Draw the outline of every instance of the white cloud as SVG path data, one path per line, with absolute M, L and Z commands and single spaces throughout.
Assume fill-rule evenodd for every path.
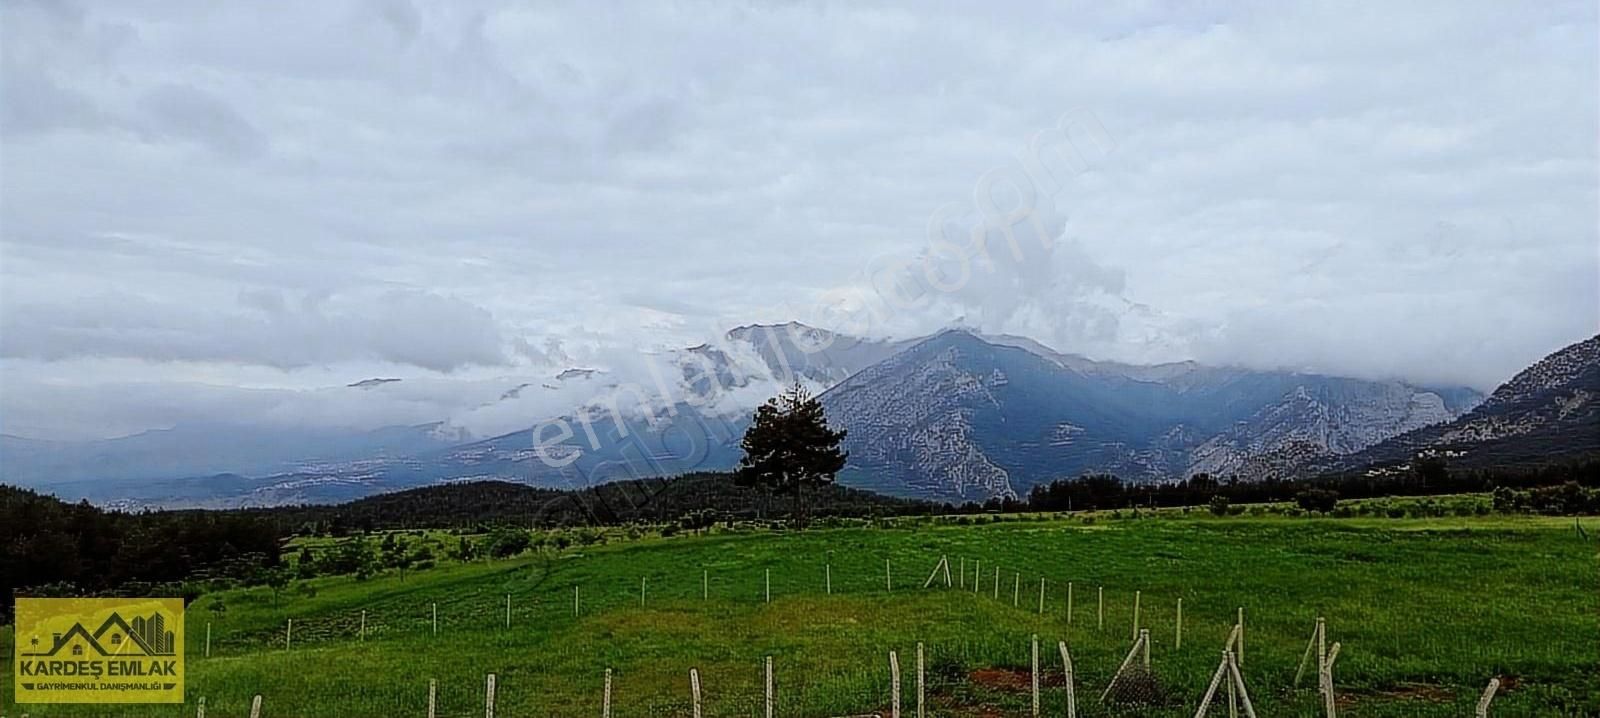
M 907 337 L 953 322 L 1031 335 L 1065 350 L 1128 360 L 1186 359 L 1490 386 L 1542 354 L 1593 332 L 1600 323 L 1597 234 L 1597 11 L 1592 3 L 1451 3 L 1357 8 L 1344 3 L 1165 6 L 800 4 L 773 6 L 572 4 L 539 6 L 347 1 L 235 7 L 24 2 L 0 7 L 0 377 L 6 425 L 92 427 L 98 386 L 179 385 L 200 374 L 209 387 L 306 391 L 382 374 L 450 383 L 544 375 L 588 355 L 696 344 L 737 323 L 796 320 Z M 974 183 L 989 169 L 1015 165 L 1033 136 L 1073 109 L 1092 113 L 1116 142 L 1096 166 L 1040 197 L 1055 248 L 973 269 L 969 284 L 916 308 L 863 316 L 859 308 L 882 305 L 867 279 L 879 259 L 923 257 L 929 216 L 949 205 L 971 209 Z M 416 404 L 374 410 L 364 421 L 412 421 Z M 14 398 L 59 393 L 85 405 L 72 410 Z M 141 424 L 132 403 L 124 416 L 105 422 L 105 433 Z M 159 426 L 175 413 L 150 410 L 142 421 Z

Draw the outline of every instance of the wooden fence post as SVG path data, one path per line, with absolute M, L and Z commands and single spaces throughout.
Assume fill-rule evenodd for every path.
M 496 692 L 496 674 L 489 673 L 486 678 L 485 711 L 485 718 L 494 718 L 495 714 Z
M 196 712 L 196 718 L 205 718 L 206 704 L 206 700 L 204 696 L 198 697 Z
M 432 632 L 436 637 L 438 634 L 438 626 L 437 603 L 433 602 L 431 605 L 432 619 Z
M 1105 687 L 1098 700 L 1103 703 L 1111 691 L 1127 669 L 1140 654 L 1141 646 L 1141 641 L 1135 640 L 1127 655 Z
M 1058 646 L 1063 662 L 1065 682 L 1066 718 L 1076 718 L 1074 675 L 1073 665 L 1065 641 L 1059 641 Z
M 207 621 L 206 625 L 204 657 L 209 658 L 211 654 L 211 623 Z
M 1244 681 L 1235 656 L 1230 656 L 1230 671 L 1238 696 L 1239 700 L 1243 707 L 1247 718 L 1257 718 L 1252 702 L 1249 697 Z M 1242 644 L 1242 631 L 1241 633 L 1241 646 Z
M 286 632 L 286 650 L 292 649 L 292 635 L 293 621 L 291 617 L 290 619 L 287 619 Z
M 1097 631 L 1103 630 L 1104 621 L 1103 586 L 1097 587 Z
M 573 587 L 573 614 L 575 617 L 579 616 L 579 587 L 575 584 Z
M 831 595 L 831 564 L 825 564 L 825 586 L 826 594 Z
M 367 611 L 362 609 L 360 616 L 360 625 L 358 634 L 360 642 L 364 642 Z
M 1196 711 L 1195 718 L 1203 718 L 1207 713 L 1210 704 L 1229 669 L 1229 652 L 1224 650 L 1222 659 L 1212 677 Z
M 427 718 L 437 718 L 437 679 L 430 679 L 428 688 L 427 709 Z
M 646 591 L 647 577 L 641 577 L 640 590 L 640 606 L 643 607 L 646 605 Z
M 890 559 L 886 558 L 885 561 L 885 570 L 886 590 L 892 592 L 892 576 L 891 572 Z
M 961 557 L 959 560 L 959 576 L 958 587 L 963 590 L 966 588 L 965 571 L 965 558 Z
M 1242 606 L 1237 609 L 1237 624 L 1239 632 L 1236 650 L 1234 655 L 1236 664 L 1241 666 L 1244 662 L 1244 648 L 1245 644 L 1244 619 L 1244 610 Z
M 1147 669 L 1150 665 L 1150 659 L 1149 652 L 1150 646 L 1149 633 L 1148 629 L 1144 629 L 1139 632 L 1137 641 L 1142 648 L 1142 664 Z
M 993 598 L 998 601 L 999 593 L 999 588 L 1000 568 L 996 565 L 994 573 L 994 579 Z
M 701 689 L 699 675 L 697 669 L 691 668 L 690 674 L 691 684 L 692 706 L 692 714 L 693 718 L 701 718 Z
M 900 677 L 899 666 L 896 653 L 890 650 L 889 657 L 891 676 L 891 718 L 900 718 L 901 697 L 900 686 Z
M 972 589 L 975 594 L 977 594 L 979 590 L 979 586 L 981 579 L 981 560 L 975 558 L 974 567 L 974 576 L 972 584 Z
M 1031 715 L 1035 718 L 1039 717 L 1040 707 L 1039 649 L 1037 633 L 1031 636 L 1031 669 L 1030 673 L 1031 695 Z
M 925 668 L 924 647 L 922 642 L 917 642 L 916 670 L 917 674 L 916 678 L 917 684 L 917 718 L 925 718 Z
M 1485 690 L 1476 706 L 1475 712 L 1476 718 L 1487 718 L 1489 707 L 1500 685 L 1500 680 L 1497 678 L 1493 678 L 1489 682 Z
M 602 707 L 602 718 L 611 718 L 612 673 L 612 669 L 606 668 L 604 676 Z
M 1045 607 L 1046 597 L 1046 579 L 1041 576 L 1040 583 L 1038 609 L 1039 615 L 1043 615 Z
M 506 597 L 505 620 L 505 627 L 508 631 L 511 626 L 511 595 L 507 593 Z
M 765 602 L 770 603 L 771 596 L 770 585 L 770 569 L 765 569 L 764 576 L 764 584 Z
M 1016 607 L 1020 605 L 1020 571 L 1014 575 L 1013 607 Z
M 1066 624 L 1070 627 L 1073 621 L 1073 614 L 1074 586 L 1073 582 L 1068 582 L 1067 588 L 1066 611 Z
M 709 593 L 708 588 L 708 570 L 702 570 L 702 595 L 703 601 L 708 600 Z
M 253 697 L 250 712 L 250 718 L 260 718 L 260 715 L 262 703 L 262 696 L 258 694 Z
M 1313 633 L 1309 640 L 1298 667 L 1292 683 L 1292 688 L 1297 688 L 1301 681 L 1306 667 L 1315 653 L 1320 678 L 1320 667 L 1324 662 L 1326 657 L 1325 638 L 1325 623 L 1323 617 L 1318 617 L 1314 625 Z
M 1332 670 L 1340 649 L 1340 644 L 1336 642 L 1326 654 L 1319 671 L 1319 681 L 1324 702 L 1325 718 L 1336 718 L 1336 706 L 1332 674 Z
M 1142 591 L 1136 590 L 1134 607 L 1133 612 L 1133 638 L 1137 639 L 1139 636 L 1139 623 L 1141 600 Z
M 1181 597 L 1177 599 L 1176 616 L 1176 624 L 1174 650 L 1181 649 L 1181 645 L 1183 630 L 1183 616 L 1182 612 L 1183 608 L 1183 600 Z
M 774 696 L 773 663 L 771 655 L 765 657 L 765 679 L 764 683 L 765 687 L 765 718 L 773 718 L 774 710 Z

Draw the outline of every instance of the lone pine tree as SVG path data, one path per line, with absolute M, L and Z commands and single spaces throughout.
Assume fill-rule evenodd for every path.
M 740 484 L 755 487 L 770 493 L 792 493 L 794 497 L 794 520 L 802 528 L 807 520 L 806 490 L 808 485 L 817 486 L 833 482 L 836 474 L 844 465 L 848 454 L 839 448 L 847 432 L 833 430 L 828 426 L 822 404 L 797 382 L 758 408 L 752 424 L 740 442 L 744 452 L 736 476 Z

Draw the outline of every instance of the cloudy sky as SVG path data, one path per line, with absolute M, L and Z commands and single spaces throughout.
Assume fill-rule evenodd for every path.
M 1488 387 L 1600 325 L 1597 218 L 1597 24 L 1595 3 L 1139 3 L 1118 11 L 1091 4 L 1034 3 L 976 10 L 968 3 L 542 3 L 537 7 L 466 3 L 316 1 L 307 3 L 7 2 L 0 6 L 0 430 L 31 437 L 96 437 L 215 418 L 362 426 L 434 420 L 517 382 L 577 366 L 627 364 L 627 354 L 701 342 L 741 323 L 798 320 L 874 336 L 908 337 L 954 324 L 1028 335 L 1062 350 L 1135 362 L 1182 359 Z M 363 402 L 331 389 L 372 376 L 404 377 L 413 390 Z

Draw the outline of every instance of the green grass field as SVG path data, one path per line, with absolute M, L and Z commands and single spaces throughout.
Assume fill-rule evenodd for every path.
M 613 716 L 689 716 L 689 669 L 701 674 L 706 717 L 762 715 L 763 657 L 774 657 L 778 716 L 819 717 L 889 711 L 889 650 L 899 652 L 906 715 L 915 715 L 915 645 L 925 643 L 932 715 L 1029 715 L 1029 635 L 1041 638 L 1045 715 L 1065 715 L 1057 640 L 1068 642 L 1076 665 L 1079 715 L 1192 716 L 1239 607 L 1246 612 L 1244 673 L 1259 716 L 1321 716 L 1311 678 L 1296 692 L 1289 686 L 1317 616 L 1327 617 L 1329 641 L 1343 644 L 1334 673 L 1342 716 L 1468 716 L 1490 677 L 1506 680 L 1491 716 L 1600 716 L 1600 542 L 1578 538 L 1570 520 L 1494 516 L 1415 519 L 1214 518 L 1197 513 L 1131 520 L 1040 519 L 964 525 L 940 521 L 901 521 L 897 526 L 646 538 L 495 562 L 449 563 L 404 577 L 322 578 L 285 590 L 276 604 L 266 588 L 206 595 L 187 610 L 188 706 L 0 706 L 6 716 L 191 716 L 196 698 L 206 696 L 209 716 L 245 716 L 252 694 L 264 696 L 263 717 L 423 716 L 429 679 L 438 680 L 440 716 L 482 716 L 485 673 L 498 674 L 498 716 L 599 716 L 604 671 L 613 670 Z M 1140 591 L 1140 625 L 1151 630 L 1151 665 L 1167 695 L 1163 704 L 1135 709 L 1103 707 L 1095 699 L 1132 643 L 1135 591 Z M 961 586 L 923 590 L 921 586 L 941 555 L 948 555 Z M 1 637 L 9 697 L 12 651 L 10 630 Z M 1175 647 L 1175 605 L 1183 598 L 1183 646 Z M 1104 587 L 1104 628 L 1097 626 L 1097 587 Z M 202 658 L 206 623 L 212 626 L 212 657 Z M 893 567 L 893 591 L 885 590 L 884 560 Z M 285 622 L 295 623 L 293 645 L 285 649 Z M 1046 609 L 1039 613 L 1040 577 L 1046 580 Z M 368 617 L 365 641 L 357 636 L 363 609 Z M 831 567 L 833 594 L 825 594 L 825 566 Z M 433 636 L 431 614 L 437 602 L 440 632 Z M 511 628 L 505 628 L 506 595 L 511 595 Z M 1067 582 L 1073 584 L 1073 612 L 1067 613 Z

